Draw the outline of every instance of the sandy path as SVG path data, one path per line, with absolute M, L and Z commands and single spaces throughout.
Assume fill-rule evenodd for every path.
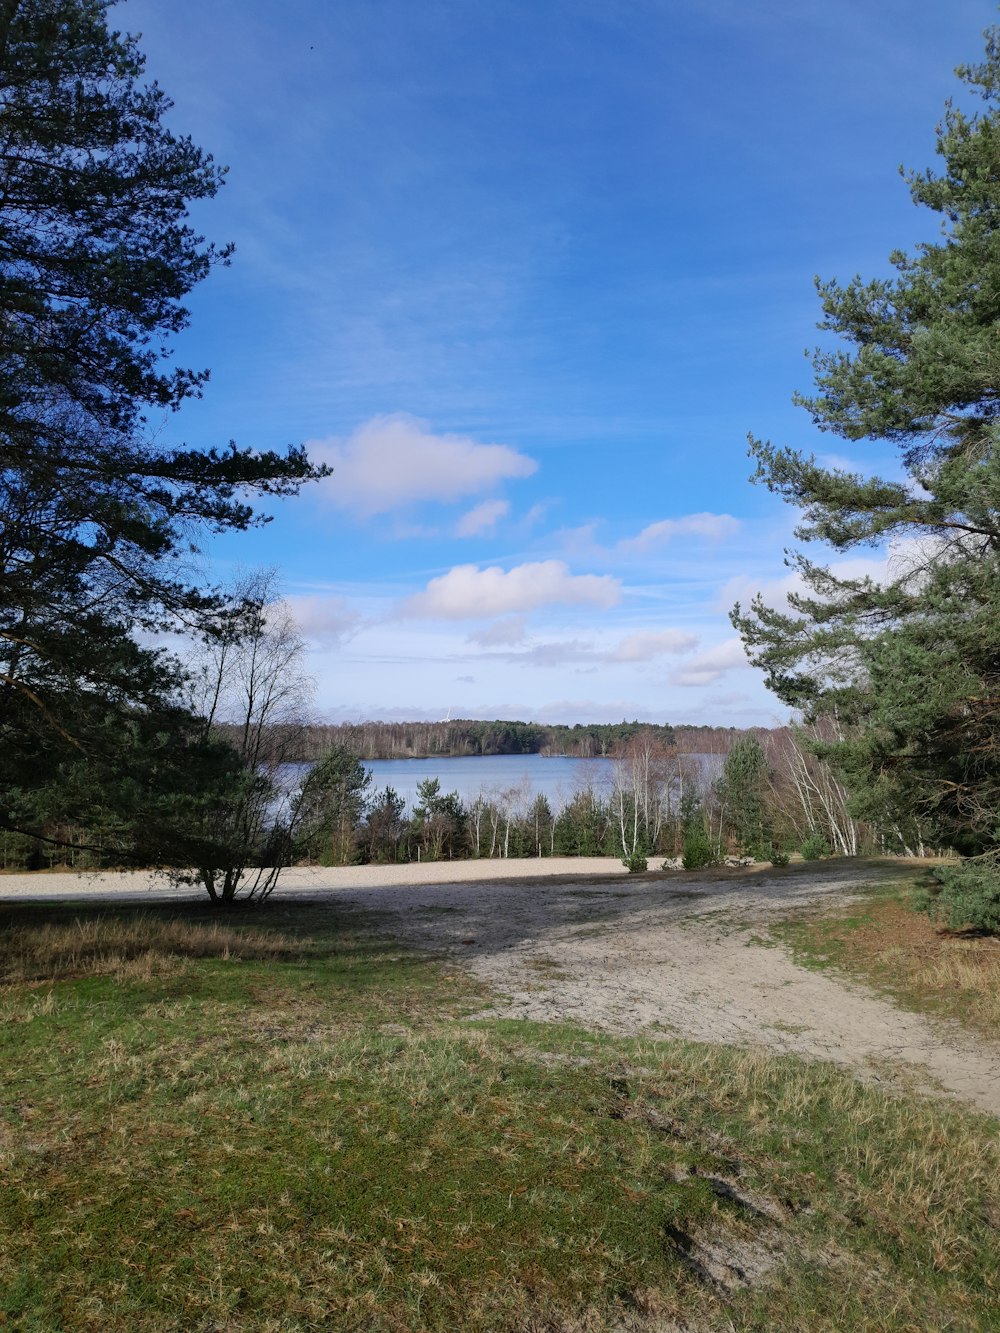
M 447 884 L 463 884 L 569 876 L 627 878 L 627 871 L 618 859 L 606 857 L 556 857 L 530 861 L 514 859 L 412 863 L 386 866 L 296 867 L 282 871 L 279 887 L 281 897 L 318 895 L 350 889 L 376 889 Z M 21 900 L 54 901 L 137 901 L 169 898 L 189 900 L 201 892 L 196 888 L 173 889 L 165 876 L 138 871 L 134 872 L 26 873 L 0 874 L 0 902 Z M 661 862 L 654 858 L 650 866 L 657 869 Z
M 538 878 L 525 879 L 525 862 L 466 862 L 420 866 L 293 870 L 282 880 L 281 897 L 327 900 L 373 914 L 389 931 L 460 961 L 500 996 L 489 1012 L 509 1017 L 570 1021 L 626 1034 L 645 1030 L 710 1042 L 760 1045 L 777 1052 L 836 1061 L 869 1078 L 946 1091 L 1000 1116 L 1000 1046 L 972 1038 L 959 1025 L 902 1011 L 861 985 L 798 967 L 785 949 L 766 940 L 767 919 L 795 908 L 844 903 L 864 885 L 901 871 L 890 864 L 827 862 L 776 873 L 740 871 L 633 878 L 615 862 L 573 860 L 533 862 Z M 0 879 L 0 898 L 151 899 L 149 876 L 5 876 Z
M 648 1029 L 700 1041 L 763 1046 L 776 1052 L 835 1061 L 870 1079 L 952 1094 L 1000 1116 L 1000 1047 L 973 1038 L 957 1024 L 905 1012 L 863 986 L 796 966 L 787 950 L 765 939 L 767 919 L 798 907 L 841 903 L 895 868 L 828 863 L 777 874 L 734 872 L 727 877 L 671 875 L 662 879 L 442 886 L 417 892 L 386 889 L 350 897 L 368 912 L 374 910 L 396 933 L 457 957 L 503 997 L 488 1012 L 507 1017 L 574 1022 L 626 1034 Z

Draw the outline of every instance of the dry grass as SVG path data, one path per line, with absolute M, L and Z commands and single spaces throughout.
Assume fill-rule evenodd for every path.
M 122 980 L 147 978 L 180 969 L 187 959 L 278 960 L 303 956 L 303 942 L 271 932 L 239 928 L 221 921 L 192 921 L 181 916 L 172 919 L 152 914 L 124 914 L 120 913 L 76 918 L 72 921 L 10 927 L 0 934 L 0 983 L 106 976 Z
M 991 1328 L 997 1305 L 1000 1156 L 994 1122 L 933 1101 L 890 1096 L 830 1066 L 675 1041 L 627 1041 L 561 1025 L 462 1020 L 484 1003 L 466 979 L 320 910 L 247 914 L 243 923 L 188 920 L 130 917 L 150 951 L 185 968 L 136 979 L 89 971 L 47 987 L 11 982 L 0 999 L 0 1172 L 0 1324 L 28 1330 L 357 1330 L 366 1333 L 627 1333 L 708 1330 L 902 1330 Z M 36 919 L 15 927 L 33 937 L 45 923 Z
M 914 1010 L 935 1012 L 958 1020 L 995 1040 L 1000 1032 L 1000 939 L 947 930 L 910 905 L 911 890 L 893 890 L 890 898 L 883 889 L 862 904 L 822 918 L 806 917 L 782 923 L 774 929 L 794 948 L 800 960 L 811 966 L 836 966 L 887 991 Z

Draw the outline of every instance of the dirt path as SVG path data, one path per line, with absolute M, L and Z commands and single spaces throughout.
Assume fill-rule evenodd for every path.
M 835 1061 L 870 1079 L 953 1094 L 1000 1116 L 1000 1047 L 976 1040 L 954 1023 L 909 1014 L 862 986 L 799 967 L 785 948 L 767 939 L 766 920 L 796 907 L 845 902 L 867 883 L 893 873 L 890 867 L 826 863 L 775 874 L 737 872 L 726 878 L 674 875 L 668 879 L 448 886 L 420 891 L 380 890 L 351 898 L 368 911 L 375 910 L 392 930 L 433 949 L 451 952 L 501 996 L 488 1012 L 506 1017 L 569 1021 L 626 1034 L 647 1030 L 707 1042 L 762 1045 L 773 1051 Z
M 863 986 L 800 968 L 784 948 L 767 939 L 767 919 L 799 907 L 842 904 L 869 883 L 907 870 L 887 863 L 824 862 L 776 872 L 744 871 L 628 877 L 615 862 L 535 863 L 548 877 L 524 878 L 524 862 L 469 862 L 449 865 L 290 871 L 282 883 L 281 898 L 326 899 L 371 915 L 387 930 L 461 962 L 498 994 L 492 1014 L 545 1021 L 564 1020 L 626 1034 L 649 1031 L 709 1042 L 761 1045 L 772 1051 L 835 1061 L 866 1077 L 946 1092 L 1000 1116 L 1000 1046 L 975 1039 L 954 1023 L 907 1013 Z M 149 877 L 7 876 L 0 878 L 0 903 L 4 898 L 151 899 Z

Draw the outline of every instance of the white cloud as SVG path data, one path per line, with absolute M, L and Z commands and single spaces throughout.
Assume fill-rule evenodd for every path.
M 500 519 L 509 514 L 510 506 L 508 501 L 499 499 L 485 501 L 474 507 L 461 517 L 455 527 L 455 536 L 465 538 L 487 533 L 495 528 Z
M 284 603 L 303 636 L 313 642 L 327 645 L 339 643 L 360 626 L 361 617 L 344 598 L 313 595 L 293 595 L 285 598 Z
M 782 611 L 788 611 L 788 597 L 790 593 L 804 591 L 804 586 L 798 572 L 790 572 L 782 577 L 774 579 L 763 579 L 748 575 L 739 575 L 727 581 L 720 590 L 715 608 L 722 612 L 729 612 L 735 603 L 739 602 L 743 610 L 747 610 L 755 597 L 759 595 L 767 607 Z
M 936 538 L 903 538 L 892 542 L 883 553 L 872 555 L 857 555 L 831 559 L 825 564 L 837 578 L 848 580 L 870 579 L 877 584 L 883 585 L 894 580 L 910 577 L 919 579 L 929 564 L 941 555 L 944 546 Z M 789 611 L 788 596 L 794 593 L 815 596 L 807 586 L 798 570 L 792 569 L 782 577 L 768 580 L 746 575 L 739 575 L 727 581 L 720 590 L 716 605 L 718 610 L 727 611 L 738 601 L 743 609 L 748 609 L 754 597 L 760 595 L 765 606 L 783 612 Z
M 684 665 L 671 676 L 671 684 L 684 687 L 694 687 L 712 684 L 728 672 L 735 669 L 744 669 L 749 666 L 741 640 L 736 637 L 725 641 L 708 650 Z
M 673 630 L 662 630 L 635 634 L 622 639 L 611 656 L 611 660 L 622 662 L 645 662 L 663 655 L 680 655 L 693 650 L 698 644 L 698 637 L 685 631 Z
M 590 522 L 571 528 L 560 528 L 553 535 L 552 540 L 567 554 L 572 558 L 591 558 L 596 555 L 603 558 L 607 552 L 596 542 L 597 521 Z
M 540 502 L 533 505 L 526 513 L 521 521 L 522 528 L 526 531 L 530 530 L 542 520 L 550 506 L 550 502 Z
M 523 642 L 526 636 L 526 619 L 522 616 L 511 616 L 495 622 L 469 635 L 468 641 L 486 647 L 501 647 L 515 645 Z
M 506 571 L 497 565 L 481 569 L 473 564 L 461 565 L 430 581 L 424 591 L 409 598 L 402 606 L 403 614 L 416 618 L 475 619 L 527 611 L 550 605 L 587 605 L 608 608 L 618 604 L 621 594 L 620 580 L 608 575 L 573 575 L 564 561 L 548 560 L 523 564 Z
M 678 537 L 692 537 L 720 541 L 735 534 L 740 528 L 740 521 L 731 515 L 703 512 L 675 518 L 666 519 L 650 524 L 634 537 L 625 539 L 618 543 L 618 551 L 642 553 L 664 544 Z
M 743 692 L 723 692 L 704 696 L 702 703 L 707 706 L 723 708 L 731 708 L 751 702 L 751 696 Z
M 610 646 L 578 638 L 538 642 L 521 647 L 525 638 L 523 618 L 511 618 L 470 636 L 468 641 L 485 647 L 501 649 L 509 645 L 512 651 L 499 651 L 487 655 L 515 664 L 548 667 L 579 663 L 589 663 L 609 665 L 629 665 L 647 662 L 664 655 L 681 655 L 692 651 L 698 646 L 698 638 L 693 634 L 676 630 L 653 631 L 631 635 Z M 508 625 L 516 630 L 516 636 L 507 632 Z
M 482 444 L 463 434 L 432 434 L 426 422 L 403 413 L 377 416 L 358 427 L 345 441 L 334 438 L 308 442 L 310 457 L 334 468 L 334 475 L 322 484 L 322 494 L 337 508 L 352 509 L 365 516 L 383 513 L 420 501 L 453 502 L 491 489 L 501 480 L 528 477 L 538 469 L 535 460 L 504 444 Z
M 508 660 L 513 663 L 548 668 L 563 666 L 576 662 L 592 660 L 595 655 L 593 645 L 588 642 L 579 640 L 570 640 L 536 644 L 524 652 L 508 654 Z

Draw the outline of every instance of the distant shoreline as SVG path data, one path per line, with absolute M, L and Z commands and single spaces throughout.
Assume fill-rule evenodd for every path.
M 536 755 L 547 758 L 580 759 L 608 758 L 620 752 L 638 735 L 650 737 L 660 748 L 689 753 L 726 753 L 743 730 L 730 727 L 695 726 L 627 721 L 612 723 L 544 724 L 505 720 L 451 719 L 435 722 L 386 722 L 374 720 L 355 723 L 309 724 L 273 728 L 274 734 L 288 762 L 314 762 L 339 748 L 365 761 L 426 760 Z M 221 723 L 216 730 L 222 737 L 238 731 L 234 724 Z M 753 728 L 761 733 L 769 729 Z

